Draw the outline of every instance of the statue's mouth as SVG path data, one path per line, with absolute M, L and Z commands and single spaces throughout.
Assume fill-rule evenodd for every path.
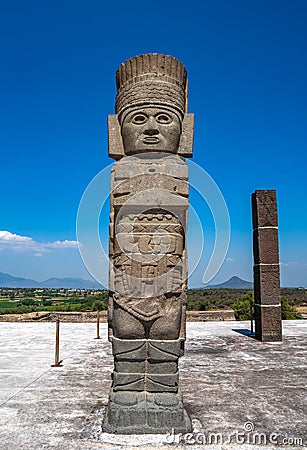
M 156 144 L 160 142 L 158 141 L 160 141 L 158 137 L 152 136 L 148 136 L 143 139 L 143 143 L 148 144 Z

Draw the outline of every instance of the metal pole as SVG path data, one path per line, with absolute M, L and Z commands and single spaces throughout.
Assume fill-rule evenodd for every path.
M 60 362 L 59 357 L 59 337 L 60 321 L 61 320 L 57 319 L 56 324 L 56 337 L 55 354 L 55 363 L 50 367 L 61 367 L 62 365 L 62 359 Z
M 253 321 L 253 306 L 251 301 L 250 304 L 250 310 L 251 326 L 251 334 L 255 333 L 254 332 Z
M 101 339 L 100 334 L 100 312 L 98 309 L 97 314 L 97 322 L 96 326 L 97 330 L 97 335 L 95 339 Z

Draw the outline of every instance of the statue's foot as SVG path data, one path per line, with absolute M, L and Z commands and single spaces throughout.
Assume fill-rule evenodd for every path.
M 191 421 L 184 407 L 182 400 L 182 395 L 179 393 L 169 393 L 127 392 L 116 392 L 111 391 L 109 401 L 107 412 L 103 425 L 103 431 L 116 434 L 165 434 L 173 431 L 176 433 L 186 433 L 192 431 Z

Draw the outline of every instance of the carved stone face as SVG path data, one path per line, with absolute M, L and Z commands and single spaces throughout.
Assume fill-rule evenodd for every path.
M 128 155 L 149 151 L 154 152 L 158 151 L 163 152 L 176 153 L 178 149 L 181 131 L 181 121 L 178 115 L 174 112 L 167 108 L 159 107 L 145 107 L 141 109 L 131 111 L 125 116 L 121 126 L 121 130 L 125 152 Z

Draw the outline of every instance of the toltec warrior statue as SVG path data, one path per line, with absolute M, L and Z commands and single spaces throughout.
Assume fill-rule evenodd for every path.
M 193 138 L 193 115 L 187 113 L 187 92 L 186 69 L 176 58 L 160 54 L 147 54 L 131 58 L 120 66 L 116 75 L 117 86 L 116 115 L 109 115 L 109 156 L 117 160 L 112 167 L 111 184 L 109 310 L 109 339 L 112 344 L 114 363 L 113 381 L 103 428 L 106 432 L 126 434 L 149 433 L 182 432 L 191 432 L 191 421 L 183 405 L 178 378 L 178 360 L 184 350 L 187 270 L 186 233 L 189 189 L 188 180 L 188 171 L 185 158 L 192 156 Z

